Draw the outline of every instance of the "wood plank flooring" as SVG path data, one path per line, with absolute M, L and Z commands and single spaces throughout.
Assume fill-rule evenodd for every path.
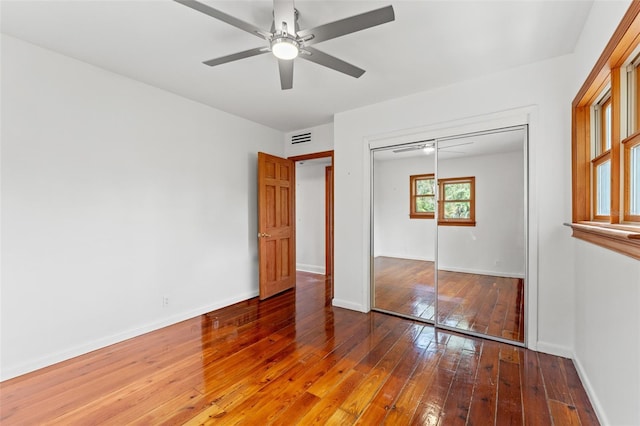
M 254 298 L 5 382 L 0 384 L 0 424 L 5 425 L 120 425 L 279 424 L 402 425 L 406 424 L 447 425 L 552 425 L 594 425 L 598 423 L 571 361 L 503 344 L 435 330 L 432 326 L 380 313 L 365 314 L 332 307 L 327 297 L 330 288 L 323 276 L 299 272 L 297 288 L 261 302 Z
M 454 272 L 438 270 L 439 313 L 438 320 L 440 324 L 499 337 L 524 343 L 524 284 L 522 279 Z M 434 321 L 435 307 L 434 278 L 434 262 L 384 257 L 376 257 L 374 262 L 375 280 L 375 307 L 380 309 Z

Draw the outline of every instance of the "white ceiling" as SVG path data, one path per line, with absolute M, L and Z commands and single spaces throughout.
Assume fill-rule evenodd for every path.
M 486 155 L 492 155 L 519 151 L 523 152 L 525 145 L 525 130 L 519 127 L 517 128 L 497 129 L 491 132 L 460 136 L 445 140 L 438 141 L 438 160 L 445 160 Z M 421 149 L 393 152 L 396 150 L 411 147 L 420 147 L 424 145 L 434 146 L 434 141 L 430 140 L 382 149 L 374 152 L 374 160 L 381 161 L 400 160 L 415 157 L 424 157 L 433 160 L 433 153 L 427 153 Z
M 214 67 L 203 66 L 202 61 L 264 45 L 265 41 L 171 0 L 123 1 L 101 1 L 85 0 L 61 1 L 1 0 L 1 32 L 103 68 L 282 131 L 291 131 L 331 122 L 334 113 L 474 78 L 480 75 L 562 55 L 572 52 L 593 1 L 493 1 L 417 1 L 391 0 L 383 2 L 359 0 L 321 1 L 300 0 L 296 2 L 301 30 L 392 4 L 395 11 L 396 21 L 314 45 L 318 49 L 365 69 L 366 73 L 359 80 L 304 60 L 295 61 L 293 90 L 281 91 L 276 60 L 269 53 Z M 268 30 L 272 19 L 272 1 L 202 1 L 211 6 Z

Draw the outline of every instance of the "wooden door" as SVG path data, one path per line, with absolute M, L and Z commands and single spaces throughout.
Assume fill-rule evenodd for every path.
M 295 240 L 295 167 L 293 161 L 259 152 L 258 157 L 258 235 L 259 267 L 259 296 L 262 300 L 295 286 L 296 275 Z

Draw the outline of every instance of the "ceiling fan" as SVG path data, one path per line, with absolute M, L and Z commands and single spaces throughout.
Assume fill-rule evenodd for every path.
M 300 30 L 298 26 L 298 12 L 295 8 L 293 0 L 273 0 L 273 22 L 270 31 L 265 31 L 249 23 L 243 21 L 205 4 L 195 0 L 175 0 L 175 1 L 254 35 L 266 41 L 266 46 L 255 48 L 202 62 L 210 66 L 214 66 L 270 52 L 278 59 L 278 64 L 282 91 L 293 87 L 293 59 L 298 57 L 332 69 L 357 78 L 366 71 L 353 65 L 315 49 L 311 45 L 389 22 L 395 19 L 393 7 L 389 6 L 363 13 L 305 30 Z
M 422 144 L 409 146 L 407 147 L 396 149 L 391 152 L 396 153 L 400 153 L 414 151 L 419 150 L 423 150 L 427 154 L 432 154 L 435 150 L 435 142 L 427 142 Z M 464 142 L 456 144 L 449 145 L 443 148 L 438 148 L 438 151 L 444 151 L 454 153 L 461 153 L 463 152 L 450 150 L 448 149 L 453 147 L 466 145 L 473 144 L 473 142 Z

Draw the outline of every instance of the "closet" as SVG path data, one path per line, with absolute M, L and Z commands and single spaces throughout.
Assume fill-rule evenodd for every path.
M 437 327 L 524 345 L 527 274 L 527 205 L 528 201 L 527 158 L 527 125 L 474 133 L 457 135 L 371 149 L 371 235 L 371 285 L 372 309 L 431 323 Z

